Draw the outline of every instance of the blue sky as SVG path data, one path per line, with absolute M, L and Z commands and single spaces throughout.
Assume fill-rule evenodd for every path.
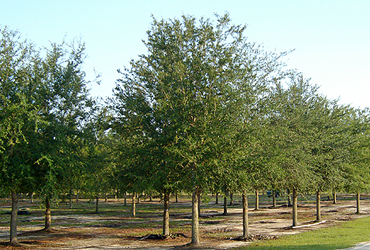
M 213 13 L 223 14 L 228 11 L 234 24 L 247 24 L 246 36 L 253 42 L 264 45 L 265 49 L 279 52 L 294 49 L 296 50 L 285 59 L 289 68 L 295 68 L 303 72 L 305 76 L 312 78 L 311 82 L 320 86 L 320 92 L 332 99 L 340 97 L 341 103 L 350 104 L 355 107 L 370 107 L 370 1 L 366 0 L 289 0 L 232 0 L 226 1 L 212 0 L 171 0 L 104 0 L 62 0 L 0 0 L 0 26 L 19 30 L 23 36 L 39 46 L 46 46 L 51 42 L 60 43 L 63 39 L 70 41 L 76 38 L 85 41 L 88 55 L 84 66 L 88 79 L 92 80 L 94 76 L 93 69 L 102 74 L 102 82 L 100 86 L 91 84 L 92 95 L 110 96 L 116 80 L 119 76 L 117 70 L 129 65 L 129 61 L 146 52 L 141 40 L 146 38 L 146 32 L 150 26 L 152 14 L 157 18 L 179 18 L 182 14 L 213 18 Z

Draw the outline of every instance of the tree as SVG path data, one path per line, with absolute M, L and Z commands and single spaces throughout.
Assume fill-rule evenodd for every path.
M 348 146 L 352 144 L 353 137 L 349 135 L 349 128 L 347 123 L 348 117 L 352 112 L 350 108 L 346 106 L 341 106 L 337 104 L 337 101 L 330 101 L 324 98 L 318 99 L 315 109 L 315 113 L 310 115 L 315 117 L 312 124 L 310 140 L 311 146 L 311 155 L 313 170 L 315 177 L 313 180 L 315 184 L 316 200 L 316 220 L 321 221 L 320 197 L 322 192 L 338 186 L 343 183 L 345 174 L 343 165 L 348 159 L 349 155 Z
M 50 211 L 50 202 L 52 198 L 56 196 L 59 191 L 65 190 L 69 193 L 71 189 L 76 189 L 80 182 L 80 177 L 83 176 L 84 166 L 82 153 L 84 132 L 83 127 L 90 112 L 93 107 L 94 103 L 88 96 L 87 82 L 85 80 L 85 74 L 82 70 L 82 66 L 85 55 L 85 48 L 83 43 L 72 43 L 67 47 L 66 43 L 58 44 L 53 43 L 50 49 L 46 49 L 46 57 L 40 59 L 37 72 L 37 80 L 40 84 L 36 101 L 40 108 L 39 113 L 45 123 L 40 127 L 34 142 L 34 146 L 41 155 L 43 160 L 37 162 L 34 167 L 34 177 L 38 184 L 37 189 L 45 197 L 46 211 L 45 229 L 49 230 L 51 226 Z
M 289 79 L 287 90 L 283 86 L 284 82 L 280 82 L 273 91 L 270 97 L 273 112 L 271 112 L 270 117 L 273 126 L 271 126 L 272 134 L 276 140 L 272 150 L 271 164 L 280 166 L 280 178 L 290 180 L 285 184 L 285 188 L 292 190 L 293 204 L 292 218 L 293 222 L 293 226 L 297 226 L 297 204 L 298 192 L 303 191 L 307 191 L 313 188 L 311 180 L 315 177 L 313 173 L 312 158 L 310 155 L 312 146 L 311 141 L 313 125 L 317 118 L 315 114 L 318 101 L 320 98 L 317 92 L 317 87 L 309 83 L 309 80 L 305 79 L 302 74 L 294 72 L 287 78 Z
M 46 210 L 45 229 L 50 229 L 51 222 L 50 215 L 50 201 L 61 188 L 66 180 L 76 180 L 80 173 L 82 163 L 79 157 L 79 152 L 82 133 L 82 125 L 86 116 L 88 107 L 94 104 L 89 99 L 83 72 L 81 68 L 84 56 L 84 45 L 80 44 L 75 47 L 72 43 L 68 53 L 65 43 L 58 45 L 52 44 L 50 50 L 46 50 L 45 59 L 41 55 L 41 50 L 37 49 L 26 42 L 22 42 L 18 33 L 5 28 L 2 32 L 1 45 L 1 74 L 0 78 L 1 98 L 1 133 L 0 137 L 1 149 L 1 177 L 3 187 L 12 193 L 13 201 L 11 243 L 17 243 L 15 224 L 17 193 L 21 192 L 37 191 L 45 197 Z M 74 183 L 69 183 L 70 188 Z
M 193 231 L 192 244 L 199 245 L 198 218 L 198 195 L 207 184 L 207 166 L 211 162 L 210 155 L 214 147 L 213 142 L 216 142 L 222 125 L 219 120 L 223 118 L 225 114 L 215 119 L 222 109 L 221 100 L 225 95 L 225 90 L 231 87 L 226 85 L 226 79 L 224 75 L 231 73 L 232 69 L 224 70 L 231 61 L 233 48 L 227 48 L 226 39 L 226 34 L 228 18 L 220 19 L 216 30 L 208 20 L 200 19 L 198 28 L 194 18 L 184 16 L 182 20 L 158 21 L 154 19 L 151 29 L 148 33 L 148 40 L 146 44 L 150 55 L 142 55 L 140 60 L 131 62 L 132 69 L 124 74 L 121 83 L 125 84 L 125 89 L 134 89 L 136 94 L 150 113 L 147 124 L 149 129 L 142 126 L 145 135 L 151 136 L 153 131 L 157 131 L 162 135 L 158 139 L 164 138 L 167 143 L 162 147 L 167 153 L 163 155 L 173 155 L 178 159 L 173 166 L 183 168 L 182 177 L 191 180 L 183 186 L 193 190 Z M 225 98 L 224 107 L 228 104 Z M 230 30 L 236 35 L 236 26 L 234 31 Z M 162 163 L 166 162 L 165 158 Z
M 0 47 L 0 172 L 1 188 L 5 191 L 11 193 L 12 201 L 12 207 L 10 227 L 10 244 L 17 244 L 17 227 L 16 223 L 18 208 L 18 195 L 21 191 L 26 192 L 26 188 L 30 186 L 32 182 L 31 166 L 38 158 L 38 156 L 29 145 L 30 139 L 34 137 L 41 119 L 38 112 L 38 107 L 35 101 L 34 97 L 39 87 L 38 83 L 34 79 L 35 52 L 32 46 L 27 41 L 22 41 L 18 32 L 12 31 L 5 27 L 0 30 L 1 34 Z
M 117 185 L 115 175 L 116 171 L 115 166 L 115 160 L 112 148 L 115 142 L 111 132 L 105 129 L 106 125 L 102 126 L 102 122 L 105 118 L 98 117 L 92 121 L 87 128 L 90 133 L 90 137 L 86 139 L 85 148 L 85 156 L 84 160 L 87 168 L 86 171 L 86 184 L 84 188 L 86 193 L 91 194 L 96 200 L 95 212 L 99 214 L 99 196 L 112 190 Z
M 164 176 L 166 189 L 174 187 L 178 181 L 182 188 L 192 192 L 192 245 L 199 245 L 198 197 L 201 192 L 213 188 L 212 179 L 228 165 L 223 162 L 224 155 L 233 151 L 233 146 L 238 134 L 235 118 L 242 120 L 242 115 L 245 111 L 244 103 L 265 82 L 254 79 L 262 79 L 264 74 L 274 72 L 277 60 L 271 60 L 272 63 L 265 63 L 263 59 L 268 58 L 257 46 L 248 42 L 244 35 L 245 26 L 232 25 L 228 15 L 217 16 L 216 24 L 205 18 L 197 19 L 184 15 L 182 19 L 158 20 L 154 19 L 145 44 L 148 50 L 148 54 L 141 55 L 139 60 L 131 61 L 131 68 L 124 71 L 117 85 L 115 95 L 117 100 L 121 100 L 116 107 L 116 116 L 122 118 L 121 127 L 130 122 L 131 138 L 134 134 L 144 149 L 152 148 L 148 152 L 161 152 L 161 159 L 157 161 L 150 161 L 155 170 L 162 170 L 157 176 Z M 181 181 L 177 180 L 177 175 L 182 177 Z M 157 149 L 147 145 L 156 145 Z M 131 106 L 130 101 L 136 104 Z
M 369 149 L 369 109 L 364 110 L 353 110 L 346 118 L 344 122 L 348 132 L 345 148 L 347 151 L 347 156 L 343 164 L 345 183 L 345 187 L 347 191 L 352 191 L 356 193 L 356 206 L 357 208 L 356 213 L 361 214 L 360 203 L 360 193 L 367 190 L 369 186 L 369 178 L 370 174 L 369 163 L 370 158 Z

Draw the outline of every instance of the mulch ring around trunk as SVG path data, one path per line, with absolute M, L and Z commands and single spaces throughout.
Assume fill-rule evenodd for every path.
M 161 240 L 174 239 L 179 237 L 188 238 L 190 238 L 189 237 L 182 233 L 176 233 L 168 235 L 156 234 L 149 234 L 141 237 L 137 237 L 137 240 Z

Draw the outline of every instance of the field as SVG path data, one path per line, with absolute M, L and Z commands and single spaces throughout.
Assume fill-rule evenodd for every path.
M 61 201 L 58 206 L 52 209 L 52 232 L 43 232 L 44 218 L 44 210 L 39 200 L 31 204 L 30 199 L 21 199 L 20 208 L 28 208 L 30 215 L 18 215 L 18 239 L 22 246 L 15 247 L 6 246 L 9 239 L 9 222 L 10 200 L 2 199 L 0 203 L 0 248 L 11 249 L 120 249 L 124 248 L 159 249 L 186 248 L 186 244 L 191 241 L 191 198 L 183 194 L 177 203 L 172 197 L 170 205 L 170 230 L 173 236 L 167 239 L 152 239 L 144 236 L 162 234 L 162 204 L 159 199 L 143 200 L 137 205 L 136 219 L 131 217 L 131 204 L 124 205 L 123 198 L 99 202 L 99 214 L 95 214 L 95 202 L 85 199 L 73 200 L 73 208 L 69 210 L 69 204 Z M 322 207 L 323 223 L 316 223 L 314 197 L 309 195 L 300 196 L 298 219 L 300 225 L 296 228 L 291 228 L 291 208 L 286 206 L 286 197 L 279 197 L 276 209 L 271 207 L 271 199 L 264 195 L 260 195 L 260 210 L 254 211 L 254 197 L 249 195 L 249 206 L 250 231 L 253 240 L 264 239 L 273 240 L 284 235 L 295 234 L 320 228 L 334 226 L 346 221 L 370 215 L 370 201 L 368 196 L 363 196 L 361 202 L 361 215 L 356 215 L 356 202 L 353 195 L 339 195 L 337 204 L 327 200 L 328 196 L 323 196 Z M 215 204 L 215 196 L 209 196 L 202 200 L 200 225 L 201 235 L 201 249 L 226 249 L 251 244 L 248 242 L 235 240 L 242 235 L 242 213 L 240 196 L 235 196 L 233 205 L 228 206 L 228 215 L 223 215 L 223 206 L 221 196 L 219 204 Z

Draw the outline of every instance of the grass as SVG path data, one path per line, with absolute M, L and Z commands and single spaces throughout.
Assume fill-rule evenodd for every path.
M 361 242 L 370 241 L 370 232 L 369 227 L 370 221 L 370 217 L 364 217 L 366 218 L 357 219 L 353 221 L 344 222 L 334 227 L 325 228 L 308 232 L 292 235 L 282 237 L 276 240 L 263 241 L 254 243 L 247 247 L 239 248 L 240 249 L 254 249 L 258 250 L 269 249 L 275 249 L 279 250 L 290 249 L 299 249 L 297 250 L 314 249 L 321 250 L 342 249 L 351 247 Z

